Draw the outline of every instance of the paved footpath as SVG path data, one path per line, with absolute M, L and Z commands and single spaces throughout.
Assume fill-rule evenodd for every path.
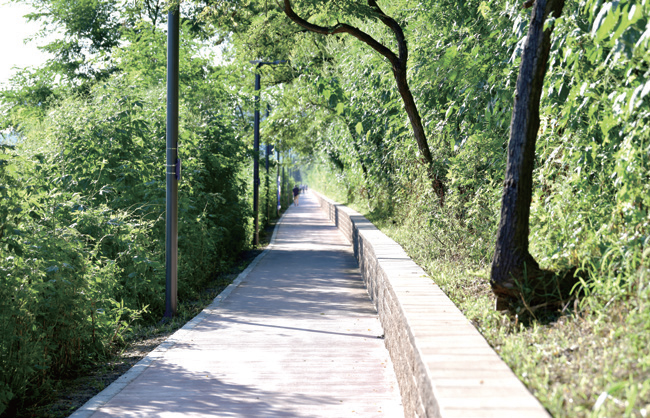
M 395 417 L 404 416 L 392 364 L 382 338 L 383 332 L 375 310 L 367 294 L 349 244 L 320 211 L 315 198 L 308 193 L 300 196 L 301 205 L 288 210 L 279 224 L 271 247 L 225 299 L 216 302 L 194 321 L 193 328 L 179 332 L 165 350 L 160 350 L 139 366 L 142 372 L 135 372 L 80 410 L 77 416 L 110 417 Z

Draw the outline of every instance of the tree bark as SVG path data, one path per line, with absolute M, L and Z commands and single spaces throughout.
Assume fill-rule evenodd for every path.
M 506 173 L 502 198 L 501 217 L 497 237 L 496 247 L 491 268 L 491 283 L 493 291 L 499 298 L 520 297 L 518 282 L 544 279 L 537 262 L 529 252 L 529 221 L 536 139 L 540 123 L 539 112 L 540 101 L 550 48 L 551 27 L 544 31 L 544 22 L 551 13 L 556 18 L 561 15 L 565 0 L 536 0 L 534 4 L 528 34 L 523 51 L 519 74 L 517 80 L 513 114 L 511 122 Z
M 422 154 L 424 161 L 430 165 L 434 162 L 429 150 L 428 143 L 417 107 L 407 81 L 407 75 L 406 61 L 404 61 L 398 69 L 393 66 L 393 72 L 397 85 L 398 90 L 402 98 L 406 112 L 409 118 L 419 150 Z

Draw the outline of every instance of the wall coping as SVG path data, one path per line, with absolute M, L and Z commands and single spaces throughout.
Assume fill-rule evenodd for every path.
M 421 268 L 411 260 L 401 246 L 380 231 L 358 212 L 339 204 L 312 190 L 323 210 L 351 244 L 369 294 L 377 310 L 385 332 L 385 342 L 395 368 L 406 417 L 456 417 L 460 418 L 481 417 L 550 417 L 548 413 L 455 305 Z

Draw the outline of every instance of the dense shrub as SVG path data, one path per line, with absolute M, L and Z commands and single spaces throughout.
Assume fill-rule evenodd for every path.
M 165 286 L 165 104 L 163 87 L 142 85 L 143 79 L 122 73 L 94 86 L 85 95 L 69 94 L 50 106 L 47 116 L 22 120 L 22 135 L 14 145 L 2 145 L 0 227 L 0 414 L 11 403 L 15 407 L 45 393 L 52 378 L 72 374 L 113 352 L 134 320 L 157 321 L 163 316 Z M 248 154 L 241 138 L 237 137 L 228 116 L 228 99 L 221 84 L 207 83 L 182 102 L 179 154 L 183 162 L 183 175 L 179 189 L 179 297 L 182 301 L 194 295 L 218 272 L 224 270 L 251 239 L 248 191 L 243 177 Z
M 376 54 L 365 54 L 362 44 L 351 42 L 330 42 L 327 48 L 338 64 L 318 73 L 309 87 L 314 101 L 326 101 L 349 119 L 343 124 L 340 118 L 329 118 L 328 137 L 324 138 L 319 158 L 329 168 L 313 171 L 313 156 L 308 157 L 314 174 L 310 181 L 331 189 L 335 178 L 347 200 L 367 200 L 370 208 L 381 213 L 386 206 L 398 211 L 392 217 L 410 224 L 417 242 L 413 251 L 427 253 L 432 259 L 463 259 L 482 267 L 491 259 L 499 214 L 515 80 L 529 15 L 517 2 L 471 1 L 461 3 L 425 1 L 410 9 L 395 3 L 390 12 L 407 24 L 412 64 L 411 82 L 425 124 L 435 162 L 435 169 L 444 174 L 445 196 L 443 203 L 431 194 L 430 184 L 418 161 L 415 146 L 396 95 L 390 67 Z M 587 292 L 598 294 L 600 286 L 616 277 L 634 277 L 647 266 L 650 173 L 647 162 L 650 158 L 648 104 L 650 97 L 648 5 L 637 1 L 608 2 L 592 1 L 567 3 L 562 17 L 556 21 L 542 103 L 531 219 L 531 251 L 545 268 L 561 269 L 576 265 L 591 277 Z M 381 38 L 381 31 L 369 23 L 364 29 Z M 366 157 L 358 158 L 354 144 Z M 357 125 L 358 133 L 344 128 Z

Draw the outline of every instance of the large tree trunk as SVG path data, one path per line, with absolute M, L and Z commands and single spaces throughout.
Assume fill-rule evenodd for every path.
M 565 0 L 536 0 L 533 7 L 530 25 L 523 51 L 519 75 L 517 80 L 513 114 L 511 123 L 506 174 L 502 199 L 501 217 L 498 232 L 495 252 L 491 268 L 491 286 L 498 298 L 497 307 L 504 298 L 520 297 L 520 291 L 518 283 L 544 280 L 544 273 L 540 271 L 539 265 L 529 253 L 529 220 L 536 141 L 540 123 L 539 106 L 550 47 L 550 38 L 553 27 L 543 30 L 546 17 L 550 14 L 557 18 L 561 14 Z

